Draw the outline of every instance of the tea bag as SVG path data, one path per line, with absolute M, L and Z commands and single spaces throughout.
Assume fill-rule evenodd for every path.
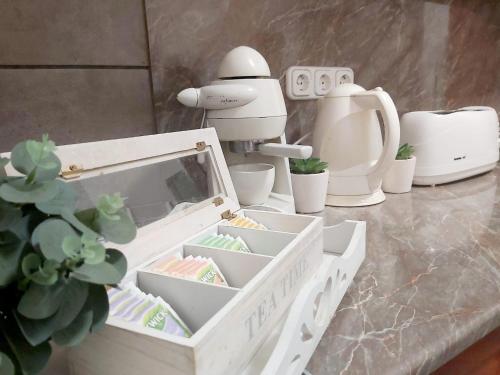
M 152 269 L 153 271 L 167 275 L 191 280 L 217 284 L 222 285 L 228 285 L 221 271 L 212 259 L 199 256 L 194 257 L 190 255 L 183 259 L 181 259 L 174 263 L 172 262 L 168 263 L 166 267 L 157 266 L 153 264 Z M 231 240 L 223 239 L 227 242 Z
M 133 320 L 141 324 L 142 326 L 147 327 L 171 334 L 184 337 L 189 337 L 193 335 L 185 324 L 180 319 L 171 307 L 164 301 L 160 297 L 156 297 L 151 306 L 135 316 Z
M 244 216 L 236 216 L 236 217 L 227 222 L 227 225 L 236 227 L 263 230 L 267 230 L 267 228 L 262 224 L 258 223 L 252 219 Z
M 235 238 L 228 234 L 224 235 L 220 234 L 218 235 L 212 234 L 200 240 L 199 244 L 205 246 L 223 249 L 237 251 L 251 252 L 248 246 L 242 238 L 240 237 Z
M 114 302 L 110 304 L 110 315 L 146 327 L 162 331 L 171 334 L 184 337 L 189 337 L 193 334 L 169 304 L 159 297 L 154 297 L 149 294 L 147 295 L 130 282 L 122 290 L 114 290 L 115 288 L 108 290 L 108 298 Z

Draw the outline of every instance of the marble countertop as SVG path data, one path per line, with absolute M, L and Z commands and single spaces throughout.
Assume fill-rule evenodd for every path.
M 498 166 L 493 172 L 460 182 L 434 187 L 414 187 L 411 193 L 396 195 L 388 194 L 385 202 L 375 206 L 359 208 L 327 208 L 323 214 L 327 225 L 346 219 L 367 220 L 367 256 L 308 366 L 313 375 L 352 374 L 428 374 L 500 325 L 500 188 L 500 170 Z

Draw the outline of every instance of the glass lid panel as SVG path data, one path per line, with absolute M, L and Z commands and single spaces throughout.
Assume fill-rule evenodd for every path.
M 125 198 L 125 204 L 130 210 L 136 225 L 140 227 L 174 214 L 195 204 L 224 193 L 221 187 L 220 179 L 212 159 L 211 154 L 208 150 L 203 152 L 163 161 L 85 178 L 70 182 L 79 195 L 78 209 L 84 209 L 94 206 L 101 194 L 112 194 L 118 192 Z

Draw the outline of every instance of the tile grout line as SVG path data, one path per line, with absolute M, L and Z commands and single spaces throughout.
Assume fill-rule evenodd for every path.
M 146 0 L 142 1 L 143 16 L 145 29 L 146 45 L 147 54 L 148 62 L 149 80 L 150 86 L 150 92 L 152 104 L 154 131 L 155 133 L 159 133 L 157 118 L 155 98 L 155 93 L 153 84 L 153 76 L 151 60 L 151 51 L 149 30 L 149 26 L 148 22 L 147 13 Z
M 151 66 L 147 65 L 12 65 L 0 64 L 0 69 L 54 69 L 122 69 L 126 70 L 127 69 L 131 70 L 135 69 L 144 70 L 149 70 Z

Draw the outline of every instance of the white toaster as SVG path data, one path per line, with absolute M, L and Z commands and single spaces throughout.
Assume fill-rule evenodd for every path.
M 401 130 L 401 144 L 407 143 L 413 146 L 416 159 L 416 168 L 413 183 L 417 185 L 431 185 L 445 183 L 462 179 L 492 170 L 499 159 L 499 120 L 495 109 L 488 107 L 473 106 L 450 111 L 422 111 L 410 112 L 403 115 L 400 122 Z

